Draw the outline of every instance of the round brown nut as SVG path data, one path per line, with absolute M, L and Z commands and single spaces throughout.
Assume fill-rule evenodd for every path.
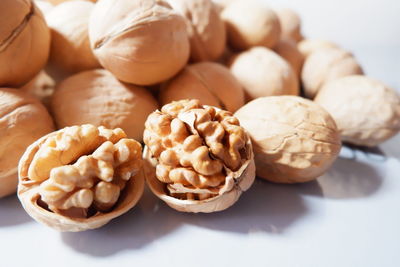
M 52 66 L 66 73 L 75 73 L 86 70 L 98 68 L 100 66 L 91 49 L 88 36 L 88 27 L 89 17 L 95 4 L 88 1 L 70 1 L 58 5 L 49 12 L 46 17 L 46 20 L 51 30 L 51 50 L 49 59 Z
M 211 0 L 193 0 L 189 1 L 185 0 L 168 0 L 172 7 L 180 14 L 186 18 L 187 27 L 191 48 L 191 58 L 193 62 L 204 61 L 212 61 L 218 59 L 224 51 L 226 44 L 226 34 L 225 25 L 219 15 L 217 7 L 213 4 Z
M 289 63 L 292 67 L 298 78 L 301 74 L 301 71 L 304 60 L 302 53 L 298 50 L 297 45 L 293 41 L 287 40 L 282 40 L 274 47 L 274 51 Z
M 181 73 L 170 81 L 161 89 L 159 97 L 161 105 L 167 104 L 173 101 L 185 99 L 199 99 L 201 104 L 215 106 L 233 112 L 235 111 L 244 105 L 244 92 L 242 87 L 240 84 L 227 68 L 217 63 L 209 62 L 203 62 L 187 66 Z
M 185 19 L 174 11 L 164 0 L 102 0 L 95 5 L 89 23 L 89 36 L 92 48 L 101 65 L 122 81 L 140 85 L 150 85 L 165 81 L 177 74 L 185 65 L 189 57 L 190 48 Z
M 284 8 L 276 10 L 276 13 L 279 19 L 281 27 L 281 40 L 287 40 L 297 42 L 295 43 L 300 42 L 303 38 L 302 34 L 301 33 L 301 19 L 299 15 L 293 10 L 288 8 Z
M 332 164 L 340 151 L 341 145 L 339 132 L 332 117 L 320 106 L 309 100 L 295 96 L 275 96 L 259 98 L 248 103 L 235 113 L 241 124 L 249 133 L 253 144 L 257 174 L 260 178 L 279 183 L 297 183 L 311 181 L 324 173 Z
M 16 192 L 18 180 L 17 175 L 17 169 L 18 161 L 27 147 L 35 140 L 54 130 L 53 122 L 45 107 L 35 98 L 25 93 L 15 89 L 0 88 L 0 198 Z
M 241 50 L 245 50 L 255 46 L 264 46 L 270 48 L 274 47 L 279 40 L 281 30 L 278 17 L 273 10 L 259 2 L 255 1 L 246 1 L 243 0 L 239 1 L 235 1 L 230 4 L 222 11 L 221 16 L 226 24 L 228 36 L 228 41 L 233 48 Z
M 301 78 L 305 95 L 307 98 L 313 99 L 317 94 L 319 90 L 325 83 L 343 77 L 351 75 L 363 74 L 363 70 L 351 53 L 339 48 L 327 48 L 325 49 L 319 49 L 306 58 L 302 69 Z
M 21 86 L 29 81 L 43 68 L 47 61 L 50 47 L 50 32 L 42 14 L 32 0 L 0 0 L 0 16 L 2 20 L 0 35 L 0 86 L 15 87 Z
M 135 140 L 126 138 L 126 134 L 120 129 L 108 129 L 91 125 L 84 125 L 65 128 L 47 135 L 41 138 L 28 147 L 21 159 L 18 168 L 19 175 L 18 196 L 24 208 L 35 220 L 60 231 L 71 231 L 76 232 L 100 227 L 112 219 L 126 212 L 134 206 L 142 195 L 144 186 L 141 145 Z
M 241 126 L 236 118 L 229 112 L 213 107 L 200 105 L 198 100 L 182 100 L 165 105 L 160 111 L 156 111 L 149 116 L 146 122 L 146 128 L 144 132 L 144 141 L 146 145 L 144 150 L 145 168 L 145 174 L 148 185 L 155 195 L 165 202 L 171 207 L 179 211 L 190 212 L 212 212 L 224 210 L 234 204 L 238 199 L 242 192 L 248 190 L 255 178 L 255 169 L 252 148 L 249 136 Z
M 364 76 L 355 75 L 341 78 L 325 84 L 319 92 L 314 101 L 327 110 L 335 120 L 342 137 L 343 141 L 358 145 L 369 146 L 376 146 L 395 135 L 400 131 L 400 96 L 392 89 L 380 82 Z
M 311 54 L 316 51 L 320 49 L 329 48 L 338 48 L 340 47 L 336 44 L 332 42 L 324 40 L 314 39 L 304 39 L 298 43 L 298 48 L 301 53 L 302 53 L 304 58 L 306 58 Z
M 251 100 L 260 97 L 278 95 L 299 95 L 299 89 L 297 77 L 292 68 L 286 61 L 274 52 L 264 47 L 255 47 L 247 51 L 241 53 L 234 57 L 230 65 L 230 69 L 232 73 L 242 85 L 244 87 L 247 100 Z
M 98 126 L 104 126 L 110 128 L 121 128 L 127 133 L 128 137 L 141 141 L 144 128 L 144 123 L 148 115 L 158 108 L 158 103 L 148 91 L 141 87 L 120 82 L 109 72 L 105 70 L 92 70 L 76 74 L 64 80 L 57 85 L 56 90 L 52 98 L 51 106 L 56 124 L 60 128 L 64 127 L 89 123 Z

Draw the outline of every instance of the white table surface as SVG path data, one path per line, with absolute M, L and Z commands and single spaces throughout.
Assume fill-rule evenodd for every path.
M 212 214 L 182 214 L 171 209 L 147 192 L 133 210 L 100 229 L 81 233 L 58 233 L 35 222 L 24 212 L 15 196 L 0 200 L 0 266 L 165 266 L 328 266 L 337 267 L 370 266 L 399 267 L 400 261 L 400 135 L 381 146 L 385 156 L 345 148 L 331 170 L 316 181 L 300 185 L 277 185 L 258 180 L 248 192 L 244 193 L 235 206 L 223 212 Z M 308 0 L 304 1 L 274 1 L 274 6 L 288 6 L 297 9 L 304 17 L 304 30 L 306 35 L 334 40 L 346 48 L 354 52 L 368 74 L 384 81 L 394 87 L 400 88 L 400 15 L 400 1 L 380 0 L 357 1 L 347 0 L 326 1 Z

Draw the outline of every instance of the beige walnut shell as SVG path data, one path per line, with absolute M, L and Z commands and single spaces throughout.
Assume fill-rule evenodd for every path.
M 103 67 L 111 72 L 121 81 L 141 85 L 151 85 L 165 81 L 177 74 L 187 63 L 190 52 L 190 46 L 184 18 L 175 12 L 167 2 L 160 0 L 102 0 L 95 4 L 89 23 L 89 37 L 93 51 Z
M 141 87 L 121 82 L 114 77 L 111 73 L 105 70 L 98 69 L 82 72 L 74 75 L 60 82 L 57 86 L 51 101 L 51 106 L 56 124 L 60 128 L 68 126 L 90 123 L 98 126 L 102 125 L 109 128 L 121 128 L 127 133 L 128 137 L 141 141 L 144 128 L 144 123 L 148 115 L 158 107 L 158 103 L 150 93 L 145 89 Z
M 48 133 L 53 131 L 54 127 L 52 119 L 44 106 L 35 98 L 19 90 L 4 88 L 0 88 L 0 198 L 12 194 L 16 192 L 18 180 L 17 175 L 17 169 L 18 161 L 28 146 L 37 139 Z
M 235 113 L 243 127 L 248 131 L 252 141 L 255 157 L 255 162 L 257 170 L 257 176 L 270 181 L 280 183 L 297 183 L 311 181 L 324 173 L 332 164 L 340 151 L 341 145 L 339 132 L 332 117 L 319 105 L 309 100 L 295 96 L 274 96 L 259 98 L 248 103 Z
M 76 232 L 100 227 L 131 209 L 138 201 L 143 193 L 144 185 L 144 180 L 141 156 L 141 145 L 132 139 L 128 139 L 121 129 L 111 130 L 90 125 L 81 125 L 62 129 L 44 136 L 28 147 L 21 159 L 18 168 L 19 175 L 18 196 L 26 212 L 36 220 L 56 230 Z
M 319 49 L 306 58 L 302 69 L 301 78 L 305 96 L 308 98 L 313 99 L 317 94 L 319 89 L 326 83 L 345 76 L 363 74 L 363 70 L 353 55 L 349 52 L 339 48 L 327 48 L 325 49 Z
M 283 8 L 275 11 L 279 19 L 281 27 L 281 40 L 285 40 L 292 41 L 296 43 L 301 41 L 303 38 L 301 31 L 301 19 L 299 15 L 293 10 L 289 8 Z
M 325 108 L 332 116 L 335 120 L 342 137 L 343 141 L 358 145 L 369 146 L 376 146 L 390 138 L 400 131 L 400 97 L 395 91 L 384 84 L 374 79 L 364 76 L 355 75 L 341 78 L 325 84 L 316 97 L 315 102 Z
M 57 68 L 61 71 L 71 74 L 86 70 L 98 68 L 101 66 L 91 50 L 88 34 L 88 28 L 89 18 L 93 8 L 94 8 L 94 4 L 88 1 L 68 1 L 55 6 L 46 16 L 46 20 L 51 30 L 51 46 L 49 62 L 53 67 Z
M 159 97 L 161 105 L 167 104 L 173 101 L 185 99 L 199 99 L 201 104 L 215 106 L 233 112 L 245 104 L 244 92 L 241 85 L 226 67 L 217 63 L 209 62 L 203 62 L 189 65 L 181 72 L 164 86 L 161 89 Z
M 281 57 L 270 49 L 263 47 L 255 47 L 233 57 L 230 64 L 230 69 L 232 73 L 241 84 L 244 87 L 247 100 L 251 100 L 259 97 L 279 95 L 299 95 L 299 87 L 297 78 L 295 73 L 291 66 Z
M 224 51 L 226 44 L 226 32 L 225 25 L 221 18 L 220 18 L 218 10 L 215 4 L 210 0 L 193 0 L 189 1 L 185 0 L 167 0 L 177 12 L 186 18 L 187 22 L 187 29 L 189 36 L 191 51 L 191 60 L 195 62 L 202 61 L 212 61 L 218 59 Z
M 280 38 L 281 29 L 278 17 L 272 9 L 257 1 L 246 1 L 243 0 L 239 1 L 235 1 L 231 3 L 222 11 L 221 16 L 226 24 L 229 44 L 234 48 L 240 50 L 245 50 L 255 46 L 264 46 L 269 48 L 273 48 Z
M 320 49 L 329 48 L 338 48 L 340 47 L 336 44 L 330 41 L 318 39 L 304 39 L 298 43 L 298 48 L 301 53 L 302 53 L 304 58 L 306 58 L 311 54 L 316 51 Z
M 54 8 L 54 5 L 52 3 L 45 0 L 34 0 L 34 2 L 41 11 L 44 14 L 42 15 L 46 15 L 49 12 Z
M 231 206 L 237 201 L 241 194 L 251 186 L 255 177 L 255 167 L 250 139 L 245 131 L 231 113 L 213 107 L 200 105 L 197 100 L 183 100 L 166 105 L 160 110 L 150 115 L 147 121 L 144 136 L 145 147 L 144 152 L 146 180 L 152 192 L 171 207 L 179 211 L 188 212 L 200 212 L 209 213 L 224 210 Z
M 43 68 L 47 61 L 50 47 L 50 32 L 42 14 L 32 0 L 0 0 L 0 16 L 2 20 L 0 35 L 0 86 L 5 87 L 20 87 L 29 81 Z
M 289 63 L 293 69 L 296 75 L 300 78 L 302 68 L 304 60 L 303 54 L 299 51 L 297 46 L 296 43 L 290 40 L 282 40 L 274 47 L 274 51 Z

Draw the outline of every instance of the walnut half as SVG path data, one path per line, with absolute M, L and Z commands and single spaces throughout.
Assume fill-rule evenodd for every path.
M 118 128 L 112 130 L 91 125 L 67 127 L 58 131 L 48 134 L 29 146 L 20 160 L 18 169 L 19 175 L 18 196 L 27 213 L 38 221 L 60 231 L 80 231 L 97 228 L 105 224 L 112 219 L 124 213 L 133 207 L 142 195 L 144 186 L 144 179 L 142 171 L 142 161 L 141 144 L 134 140 L 126 138 L 124 131 Z
M 145 175 L 149 186 L 156 195 L 174 209 L 187 212 L 211 212 L 223 210 L 234 204 L 238 199 L 242 192 L 248 189 L 254 181 L 255 171 L 251 141 L 245 130 L 241 127 L 237 118 L 233 117 L 232 113 L 210 106 L 200 105 L 198 100 L 182 100 L 165 105 L 161 110 L 153 112 L 148 118 L 145 125 L 144 140 L 146 145 L 144 150 L 145 166 Z

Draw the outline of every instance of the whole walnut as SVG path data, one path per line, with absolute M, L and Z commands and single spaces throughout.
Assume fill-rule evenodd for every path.
M 37 139 L 54 130 L 53 122 L 45 107 L 35 98 L 17 89 L 0 88 L 0 198 L 16 192 L 18 180 L 17 173 L 17 168 L 19 159 L 30 144 Z
M 212 61 L 218 59 L 222 54 L 226 46 L 226 34 L 225 25 L 221 18 L 220 18 L 218 10 L 215 4 L 210 0 L 193 0 L 189 1 L 185 0 L 168 0 L 168 3 L 180 14 L 186 18 L 187 22 L 187 29 L 189 36 L 191 51 L 191 58 L 193 62 L 204 61 Z
M 297 78 L 295 73 L 291 66 L 284 59 L 268 48 L 262 47 L 255 47 L 239 54 L 233 58 L 230 64 L 230 69 L 232 73 L 242 85 L 244 87 L 247 100 L 251 100 L 259 97 L 279 95 L 299 95 L 299 87 Z
M 57 127 L 62 128 L 68 126 L 79 125 L 89 123 L 98 126 L 104 126 L 110 128 L 122 128 L 126 133 L 128 137 L 141 141 L 144 128 L 144 123 L 148 115 L 159 107 L 157 102 L 151 94 L 144 88 L 137 86 L 123 83 L 118 80 L 109 72 L 105 70 L 90 70 L 73 75 L 59 83 L 52 98 L 51 105 Z
M 356 145 L 371 146 L 376 146 L 395 135 L 400 131 L 400 97 L 395 90 L 376 80 L 365 76 L 355 75 L 337 79 L 325 84 L 318 93 L 315 102 L 325 108 L 332 116 L 335 120 L 342 137 L 342 140 Z
M 37 221 L 59 231 L 70 231 L 74 232 L 97 228 L 128 211 L 135 205 L 142 195 L 144 187 L 144 178 L 142 166 L 142 153 L 141 144 L 133 139 L 129 139 L 121 129 L 110 129 L 88 125 L 67 127 L 51 133 L 39 139 L 27 148 L 20 161 L 18 167 L 19 180 L 18 187 L 18 197 L 27 213 Z
M 290 40 L 282 40 L 278 42 L 278 44 L 274 47 L 274 51 L 288 62 L 292 67 L 298 78 L 299 77 L 300 78 L 302 68 L 304 60 L 304 58 L 302 54 L 298 49 L 296 43 Z
M 297 44 L 299 50 L 303 55 L 304 58 L 306 58 L 311 54 L 317 50 L 327 48 L 340 48 L 338 45 L 330 41 L 317 39 L 304 39 Z
M 170 206 L 178 211 L 191 212 L 212 212 L 224 210 L 234 204 L 243 192 L 251 186 L 255 178 L 255 169 L 251 142 L 249 136 L 232 113 L 214 107 L 200 105 L 199 100 L 181 100 L 166 105 L 151 114 L 146 121 L 144 135 L 144 143 L 145 175 L 148 184 L 153 193 Z
M 121 81 L 141 85 L 150 85 L 162 82 L 174 76 L 186 65 L 190 52 L 190 48 L 185 19 L 174 11 L 168 3 L 162 0 L 102 0 L 95 4 L 89 23 L 89 36 L 92 48 L 101 65 L 112 73 Z
M 301 78 L 305 95 L 308 98 L 313 99 L 317 94 L 319 90 L 325 83 L 345 76 L 363 74 L 363 70 L 353 55 L 349 52 L 339 48 L 327 48 L 325 49 L 318 49 L 306 58 L 302 69 Z
M 248 132 L 252 140 L 254 151 L 257 176 L 270 181 L 280 183 L 297 183 L 310 181 L 322 175 L 332 164 L 340 151 L 341 145 L 339 132 L 334 121 L 328 112 L 312 101 L 296 96 L 274 96 L 259 98 L 248 103 L 235 113 L 241 124 Z
M 0 33 L 0 86 L 7 87 L 18 87 L 23 85 L 29 81 L 43 68 L 47 61 L 50 47 L 50 32 L 42 14 L 32 0 L 0 0 L 0 7 L 1 28 Z
M 272 9 L 257 1 L 252 0 L 250 1 L 241 0 L 239 1 L 235 1 L 231 3 L 222 11 L 221 16 L 226 24 L 229 44 L 234 48 L 240 50 L 245 50 L 255 46 L 264 46 L 269 48 L 273 48 L 280 38 L 281 29 L 278 17 Z
M 244 92 L 241 85 L 226 67 L 217 63 L 209 62 L 203 62 L 189 65 L 175 77 L 165 85 L 161 89 L 159 97 L 161 106 L 173 101 L 187 99 L 199 99 L 201 104 L 215 106 L 233 112 L 245 104 Z
M 46 20 L 51 30 L 51 47 L 49 60 L 53 67 L 70 74 L 86 70 L 98 68 L 100 66 L 91 49 L 88 36 L 88 24 L 90 15 L 94 6 L 94 4 L 88 1 L 68 1 L 55 6 L 46 16 Z
M 300 42 L 303 38 L 301 31 L 301 19 L 299 15 L 293 10 L 289 8 L 283 8 L 275 11 L 279 19 L 281 27 L 281 40 L 285 40 L 294 41 L 295 43 Z

